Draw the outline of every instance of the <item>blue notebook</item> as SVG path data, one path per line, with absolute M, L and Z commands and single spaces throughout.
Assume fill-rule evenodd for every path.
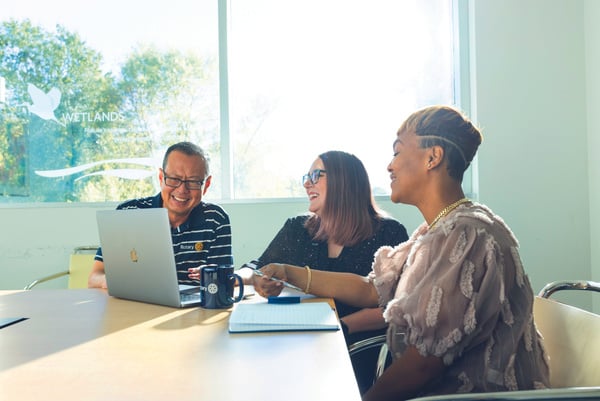
M 292 331 L 304 331 L 339 330 L 339 323 L 336 313 L 327 302 L 306 302 L 290 304 L 258 303 L 244 303 L 236 304 L 229 319 L 229 333 L 257 332 Z

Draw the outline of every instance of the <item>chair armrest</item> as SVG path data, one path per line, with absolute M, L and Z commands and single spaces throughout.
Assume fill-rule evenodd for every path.
M 371 348 L 378 347 L 386 343 L 386 335 L 378 335 L 358 341 L 348 346 L 348 350 L 351 356 L 357 353 Z
M 565 290 L 586 290 L 591 291 L 600 292 L 600 283 L 592 281 L 582 280 L 575 280 L 571 281 L 558 281 L 552 282 L 544 286 L 537 295 L 543 298 L 548 298 L 555 292 Z
M 411 399 L 411 401 L 466 401 L 470 400 L 475 401 L 489 400 L 508 401 L 557 401 L 592 400 L 596 401 L 600 399 L 600 387 L 572 387 L 568 388 L 512 391 L 502 392 L 478 393 L 456 394 L 420 397 Z
M 35 280 L 29 284 L 25 287 L 24 286 L 24 290 L 28 290 L 32 289 L 35 285 L 54 279 L 59 277 L 68 275 L 69 271 L 68 270 L 64 271 L 63 271 L 46 276 Z

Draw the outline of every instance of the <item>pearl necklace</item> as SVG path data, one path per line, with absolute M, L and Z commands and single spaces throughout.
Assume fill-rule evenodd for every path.
M 433 221 L 429 226 L 429 230 L 431 230 L 440 219 L 445 216 L 460 205 L 462 204 L 470 201 L 469 199 L 465 197 L 447 206 L 437 215 Z

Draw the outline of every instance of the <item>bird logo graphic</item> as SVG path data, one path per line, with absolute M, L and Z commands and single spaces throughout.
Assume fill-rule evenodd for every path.
M 26 107 L 30 113 L 35 115 L 44 120 L 51 120 L 64 127 L 67 126 L 57 119 L 54 113 L 61 101 L 61 93 L 55 86 L 46 93 L 42 90 L 33 84 L 28 83 L 27 89 L 33 104 L 24 103 L 20 105 Z M 139 158 L 134 157 L 130 158 L 106 159 L 83 164 L 78 166 L 64 168 L 51 170 L 35 170 L 36 174 L 44 177 L 51 178 L 63 177 L 84 172 L 88 170 L 107 163 L 120 163 L 134 164 L 146 167 L 156 167 L 157 162 L 154 158 L 146 157 Z M 109 176 L 132 180 L 140 180 L 145 179 L 151 176 L 153 172 L 147 169 L 141 168 L 116 168 L 87 173 L 75 179 L 75 181 L 94 176 Z M 137 255 L 135 252 L 131 254 L 132 261 L 137 261 Z
M 50 91 L 46 93 L 34 85 L 30 83 L 28 85 L 28 92 L 32 100 L 33 104 L 25 104 L 27 107 L 30 113 L 34 114 L 44 120 L 50 120 L 54 121 L 60 125 L 66 126 L 58 120 L 55 115 L 54 112 L 60 103 L 61 97 L 61 93 L 57 88 L 53 87 Z

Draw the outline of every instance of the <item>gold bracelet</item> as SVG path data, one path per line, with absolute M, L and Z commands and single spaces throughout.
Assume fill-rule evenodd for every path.
M 312 275 L 310 267 L 307 265 L 305 265 L 305 268 L 307 272 L 307 283 L 304 292 L 308 294 L 309 292 L 311 281 L 311 277 Z

